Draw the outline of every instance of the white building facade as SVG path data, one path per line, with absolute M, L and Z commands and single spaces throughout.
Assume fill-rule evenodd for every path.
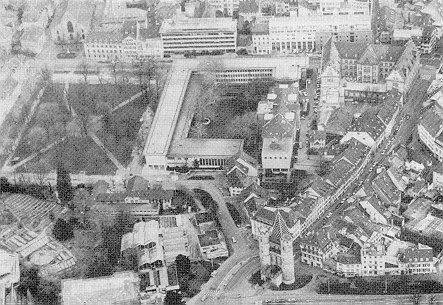
M 160 30 L 161 39 L 163 44 L 164 53 L 169 55 L 178 54 L 182 54 L 188 52 L 195 52 L 200 53 L 204 51 L 213 52 L 213 51 L 228 52 L 235 52 L 237 43 L 237 23 L 231 18 L 184 18 L 182 19 L 169 19 L 164 21 Z

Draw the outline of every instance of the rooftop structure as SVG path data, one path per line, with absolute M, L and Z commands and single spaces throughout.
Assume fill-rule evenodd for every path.
M 62 280 L 61 286 L 62 290 L 62 304 L 77 305 L 91 304 L 104 305 L 114 304 L 119 305 L 139 304 L 139 278 L 136 273 L 127 271 L 115 273 L 111 276 L 105 277 L 86 279 L 68 279 Z

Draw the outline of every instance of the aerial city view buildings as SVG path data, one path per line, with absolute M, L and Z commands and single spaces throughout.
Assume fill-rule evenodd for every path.
M 27 304 L 99 305 L 119 304 L 439 304 L 443 299 L 443 1 L 437 0 L 0 0 L 0 305 Z

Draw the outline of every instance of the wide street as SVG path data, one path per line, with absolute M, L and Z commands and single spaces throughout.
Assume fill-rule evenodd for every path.
M 235 269 L 248 262 L 248 259 L 258 255 L 258 249 L 250 244 L 250 240 L 246 238 L 241 229 L 236 226 L 226 206 L 228 199 L 223 195 L 218 186 L 211 181 L 191 180 L 179 180 L 174 182 L 175 186 L 183 186 L 189 189 L 199 189 L 208 192 L 218 204 L 219 219 L 221 224 L 226 241 L 231 244 L 234 252 L 219 268 L 217 274 L 208 281 L 201 289 L 200 293 L 187 302 L 187 304 L 219 304 L 217 296 L 221 295 L 234 273 Z M 232 236 L 237 240 L 234 244 L 232 241 Z

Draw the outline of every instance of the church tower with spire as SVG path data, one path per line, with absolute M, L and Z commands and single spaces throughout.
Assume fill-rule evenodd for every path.
M 283 283 L 288 284 L 293 283 L 295 279 L 294 260 L 294 249 L 293 242 L 300 234 L 301 230 L 300 225 L 300 221 L 289 208 L 272 208 L 266 207 L 257 211 L 256 215 L 252 221 L 252 226 L 256 228 L 257 235 L 255 236 L 259 242 L 261 268 L 264 268 L 271 265 L 276 265 L 280 267 L 282 272 Z

